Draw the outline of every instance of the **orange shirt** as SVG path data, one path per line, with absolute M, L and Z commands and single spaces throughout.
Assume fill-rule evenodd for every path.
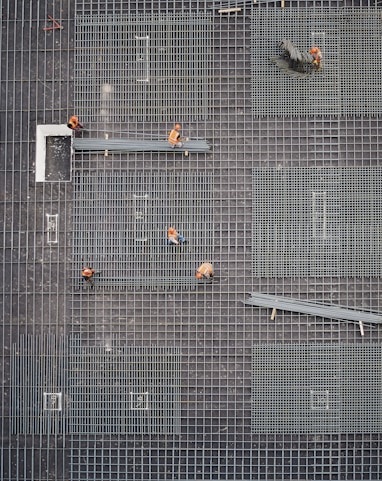
M 169 227 L 167 232 L 168 240 L 176 244 L 179 244 L 178 239 L 178 234 L 175 228 L 171 227 Z
M 314 60 L 314 63 L 318 64 L 321 62 L 322 58 L 322 54 L 321 50 L 317 47 L 312 47 L 310 50 L 310 54 L 311 54 Z
M 180 138 L 180 134 L 178 130 L 172 129 L 168 137 L 168 141 L 171 145 L 175 145 L 179 142 Z

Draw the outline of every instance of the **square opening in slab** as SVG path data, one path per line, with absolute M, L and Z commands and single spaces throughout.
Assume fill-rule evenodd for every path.
M 317 411 L 325 411 L 329 410 L 329 391 L 327 390 L 310 390 L 310 395 L 311 409 Z
M 61 392 L 57 393 L 48 393 L 44 392 L 43 399 L 43 405 L 44 411 L 62 411 L 62 394 Z
M 148 392 L 138 392 L 136 393 L 130 392 L 130 409 L 133 410 L 148 410 L 149 408 Z

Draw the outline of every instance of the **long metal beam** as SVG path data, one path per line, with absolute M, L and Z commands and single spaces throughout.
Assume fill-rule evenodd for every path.
M 120 152 L 150 152 L 154 151 L 163 152 L 175 152 L 179 151 L 184 152 L 208 152 L 211 148 L 205 140 L 192 140 L 185 142 L 181 148 L 171 148 L 166 141 L 148 141 L 121 139 L 110 139 L 88 138 L 75 138 L 73 142 L 73 148 L 77 151 L 86 151 L 99 152 L 106 151 L 111 152 L 115 151 Z
M 334 305 L 327 305 L 314 302 L 304 301 L 297 299 L 259 293 L 250 293 L 251 297 L 243 302 L 244 304 L 262 307 L 268 307 L 283 310 L 333 319 L 357 322 L 378 323 L 382 323 L 382 317 L 381 315 L 365 311 L 348 309 L 337 307 Z

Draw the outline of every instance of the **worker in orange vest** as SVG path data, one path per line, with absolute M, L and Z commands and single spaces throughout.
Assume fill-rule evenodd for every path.
M 179 234 L 175 228 L 173 227 L 169 227 L 167 233 L 167 244 L 172 245 L 178 245 L 186 242 L 186 240 L 183 235 Z
M 214 275 L 212 264 L 208 263 L 204 263 L 200 265 L 200 266 L 197 270 L 195 276 L 198 279 L 212 279 Z
M 79 121 L 78 116 L 72 115 L 67 124 L 67 127 L 75 131 L 78 131 L 83 128 L 83 126 Z
M 319 47 L 315 46 L 313 46 L 309 51 L 309 52 L 313 58 L 313 65 L 317 67 L 318 71 L 321 67 L 322 53 Z
M 170 131 L 168 138 L 168 142 L 171 148 L 179 147 L 179 148 L 183 146 L 183 144 L 181 141 L 180 135 L 181 125 L 179 124 L 175 124 L 174 128 Z
M 83 281 L 84 281 L 93 286 L 94 286 L 92 279 L 93 275 L 97 272 L 93 269 L 85 266 L 82 270 L 82 277 Z

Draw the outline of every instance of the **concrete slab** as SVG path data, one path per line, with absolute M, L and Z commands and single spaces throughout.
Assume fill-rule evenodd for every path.
M 50 182 L 71 181 L 71 156 L 72 150 L 71 145 L 72 141 L 73 131 L 65 125 L 37 125 L 36 134 L 36 147 L 35 182 Z

